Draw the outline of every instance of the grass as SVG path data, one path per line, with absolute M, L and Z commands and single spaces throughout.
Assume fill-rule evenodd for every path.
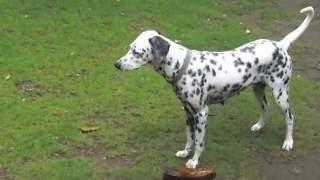
M 256 0 L 252 2 L 244 0 L 229 4 L 223 1 L 214 1 L 205 0 L 194 3 L 194 1 L 144 1 L 140 0 L 102 1 L 44 1 L 0 1 L 1 20 L 0 63 L 0 123 L 0 177 L 19 179 L 159 179 L 164 168 L 184 163 L 184 160 L 175 159 L 174 153 L 183 147 L 185 139 L 184 130 L 185 116 L 176 97 L 164 80 L 149 67 L 132 72 L 117 72 L 112 65 L 127 49 L 128 45 L 143 29 L 154 28 L 173 39 L 180 39 L 184 45 L 197 49 L 210 49 L 221 50 L 234 47 L 260 36 L 259 31 L 255 34 L 245 34 L 246 27 L 240 24 L 233 17 L 264 6 L 275 8 L 273 3 Z M 255 179 L 259 176 L 254 162 L 257 152 L 278 153 L 284 137 L 284 124 L 279 112 L 273 103 L 270 112 L 270 122 L 261 133 L 255 134 L 249 133 L 249 128 L 258 117 L 258 105 L 251 91 L 246 91 L 242 95 L 230 99 L 224 107 L 217 105 L 211 106 L 206 150 L 202 158 L 202 164 L 214 166 L 221 178 L 233 178 Z M 296 136 L 296 146 L 299 151 L 307 150 L 311 145 L 320 143 L 315 133 L 319 131 L 319 83 L 307 79 L 294 77 L 291 90 L 293 111 L 297 120 L 296 126 L 299 132 Z M 78 130 L 83 126 L 99 126 L 99 130 L 85 135 Z M 272 14 L 271 18 L 276 18 L 279 14 Z

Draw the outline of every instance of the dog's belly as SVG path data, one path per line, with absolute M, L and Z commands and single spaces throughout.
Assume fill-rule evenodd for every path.
M 214 90 L 208 91 L 207 102 L 209 104 L 213 104 L 222 103 L 228 99 L 229 98 L 235 95 L 239 95 L 241 91 L 242 91 L 252 84 L 253 84 L 253 82 L 252 80 L 248 80 L 248 81 L 246 84 L 234 83 L 231 85 L 228 83 L 226 83 L 226 85 L 222 87 L 219 87 Z

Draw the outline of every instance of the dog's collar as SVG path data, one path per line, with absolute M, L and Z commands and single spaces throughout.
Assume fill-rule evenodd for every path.
M 185 74 L 186 71 L 190 62 L 191 58 L 191 54 L 192 54 L 191 50 L 187 49 L 186 48 L 187 52 L 186 55 L 184 59 L 182 67 L 181 67 L 179 71 L 178 69 L 177 75 L 173 77 L 172 84 L 174 85 L 178 84 L 177 83 L 181 78 L 183 74 Z

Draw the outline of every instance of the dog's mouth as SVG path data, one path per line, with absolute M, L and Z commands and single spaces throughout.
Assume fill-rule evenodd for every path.
M 122 64 L 118 62 L 116 62 L 115 64 L 114 62 L 114 67 L 119 70 L 122 71 L 130 71 L 135 70 L 140 68 L 138 67 L 131 67 L 124 64 Z

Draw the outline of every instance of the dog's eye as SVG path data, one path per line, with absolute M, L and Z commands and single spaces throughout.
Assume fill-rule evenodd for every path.
M 141 53 L 137 52 L 134 48 L 132 51 L 132 53 L 133 55 L 139 58 L 141 58 L 143 55 L 143 53 Z

